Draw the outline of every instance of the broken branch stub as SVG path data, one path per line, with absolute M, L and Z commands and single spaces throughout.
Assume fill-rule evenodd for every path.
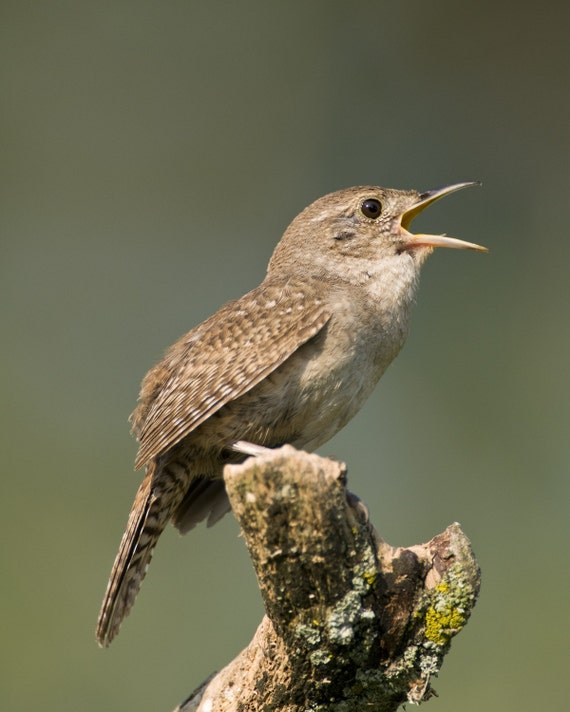
M 431 695 L 430 677 L 438 672 L 453 636 L 466 624 L 479 592 L 480 572 L 468 541 L 456 523 L 426 544 L 396 549 L 382 540 L 368 520 L 365 507 L 346 492 L 346 468 L 340 463 L 285 447 L 225 468 L 226 488 L 255 569 L 267 614 L 249 646 L 216 676 L 207 681 L 179 707 L 178 712 L 278 711 L 282 712 L 373 711 L 394 710 L 405 701 L 418 703 Z

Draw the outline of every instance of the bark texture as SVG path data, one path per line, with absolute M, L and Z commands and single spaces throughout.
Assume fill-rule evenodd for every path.
M 427 543 L 407 548 L 394 548 L 381 539 L 369 521 L 365 506 L 346 490 L 346 467 L 342 464 L 286 446 L 262 456 L 249 458 L 244 464 L 226 467 L 224 477 L 233 510 L 242 528 L 267 612 L 250 645 L 221 671 L 207 679 L 175 712 L 382 712 L 396 709 L 404 702 L 419 703 L 433 695 L 429 678 L 438 673 L 453 636 L 466 624 L 479 592 L 480 572 L 469 542 L 456 523 Z

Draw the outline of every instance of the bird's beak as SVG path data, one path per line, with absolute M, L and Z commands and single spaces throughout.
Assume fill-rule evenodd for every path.
M 407 231 L 413 220 L 427 207 L 441 198 L 461 189 L 468 187 L 481 185 L 479 181 L 474 181 L 456 184 L 442 188 L 421 193 L 417 202 L 400 215 L 400 223 L 404 237 L 404 249 L 413 249 L 417 247 L 445 247 L 459 249 L 467 249 L 488 252 L 487 248 L 479 245 L 443 235 L 419 234 L 413 234 Z

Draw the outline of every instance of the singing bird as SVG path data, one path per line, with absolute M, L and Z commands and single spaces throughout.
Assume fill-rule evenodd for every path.
M 336 434 L 358 411 L 404 343 L 421 266 L 436 246 L 486 251 L 484 247 L 441 235 L 413 234 L 408 230 L 413 219 L 426 207 L 445 195 L 476 183 L 469 182 L 422 193 L 365 186 L 338 191 L 316 200 L 294 219 L 273 252 L 264 281 L 251 292 L 222 306 L 219 311 L 178 340 L 143 380 L 137 407 L 131 417 L 132 429 L 140 444 L 134 468 L 147 471 L 135 498 L 109 580 L 95 632 L 100 646 L 109 645 L 135 600 L 159 537 L 169 520 L 183 534 L 201 521 L 214 525 L 230 508 L 222 477 L 224 464 L 239 462 L 263 447 L 273 448 L 285 444 L 312 451 Z

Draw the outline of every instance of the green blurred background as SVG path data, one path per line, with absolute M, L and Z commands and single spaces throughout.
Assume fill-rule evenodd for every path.
M 0 18 L 2 182 L 0 281 L 2 312 L 2 547 L 0 705 L 1 710 L 170 710 L 210 673 L 230 660 L 250 639 L 263 613 L 254 577 L 233 517 L 181 540 L 171 528 L 164 534 L 136 607 L 110 650 L 98 650 L 93 634 L 98 607 L 140 474 L 131 472 L 135 449 L 127 424 L 142 376 L 170 343 L 225 302 L 257 285 L 283 228 L 306 204 L 330 190 L 365 183 L 423 190 L 462 180 L 481 179 L 484 188 L 458 194 L 426 212 L 416 226 L 486 244 L 490 255 L 439 250 L 426 265 L 409 343 L 361 414 L 321 452 L 348 461 L 351 488 L 366 501 L 381 535 L 397 546 L 424 541 L 457 519 L 471 538 L 483 571 L 483 590 L 473 618 L 447 658 L 429 709 L 447 711 L 567 709 L 569 564 L 568 236 L 569 3 L 349 2 L 19 2 L 4 0 Z

